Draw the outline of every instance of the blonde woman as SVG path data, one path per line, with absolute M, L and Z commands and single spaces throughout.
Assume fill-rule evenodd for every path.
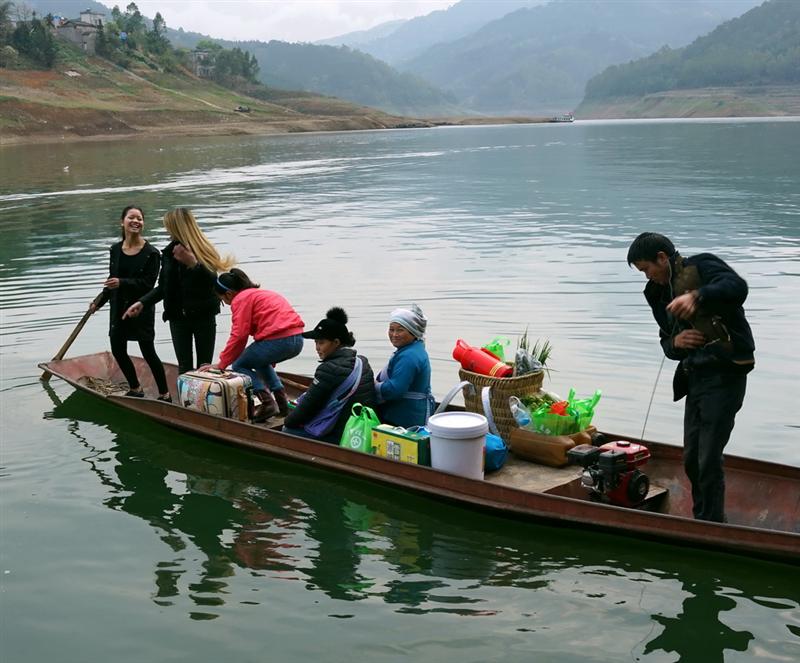
M 162 221 L 172 241 L 162 252 L 160 273 L 157 285 L 126 310 L 125 317 L 137 317 L 145 308 L 150 307 L 163 300 L 163 319 L 169 323 L 173 345 L 181 374 L 193 370 L 196 366 L 210 363 L 213 359 L 216 331 L 216 317 L 220 309 L 220 301 L 215 291 L 217 273 L 227 271 L 235 262 L 231 256 L 221 258 L 218 252 L 200 229 L 194 216 L 189 209 L 180 207 L 166 213 Z M 196 355 L 196 364 L 193 352 L 193 345 Z

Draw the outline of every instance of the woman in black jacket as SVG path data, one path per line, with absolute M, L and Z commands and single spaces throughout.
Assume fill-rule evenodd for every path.
M 306 429 L 324 408 L 335 391 L 353 373 L 356 362 L 355 339 L 346 326 L 348 319 L 344 310 L 336 306 L 327 312 L 326 316 L 313 330 L 303 333 L 303 337 L 314 339 L 320 362 L 311 385 L 294 410 L 290 411 L 284 422 L 283 430 L 289 433 L 323 441 L 338 444 L 355 402 L 374 408 L 376 404 L 374 385 L 374 375 L 367 359 L 361 355 L 362 368 L 360 379 L 354 393 L 345 402 L 332 428 L 320 435 L 314 435 Z
M 145 294 L 125 312 L 124 317 L 131 318 L 138 316 L 146 309 L 151 310 L 156 303 L 163 300 L 163 320 L 168 322 L 180 373 L 191 371 L 197 366 L 211 363 L 213 359 L 216 333 L 216 316 L 220 310 L 220 301 L 214 289 L 218 272 L 227 271 L 235 263 L 231 257 L 222 258 L 200 229 L 192 212 L 186 208 L 177 208 L 164 215 L 163 223 L 172 240 L 162 252 L 161 261 L 161 270 L 157 286 Z M 194 362 L 193 345 L 198 363 Z
M 112 353 L 128 383 L 129 389 L 127 396 L 144 397 L 134 365 L 127 353 L 127 341 L 137 340 L 141 351 L 151 370 L 159 392 L 158 400 L 171 401 L 164 369 L 154 347 L 154 311 L 137 318 L 127 318 L 124 314 L 133 302 L 154 287 L 159 271 L 159 251 L 143 238 L 144 214 L 139 206 L 129 206 L 123 209 L 121 216 L 122 235 L 123 239 L 110 247 L 109 277 L 104 283 L 103 296 L 97 305 L 91 304 L 90 309 L 93 313 L 110 300 L 110 328 L 109 333 Z

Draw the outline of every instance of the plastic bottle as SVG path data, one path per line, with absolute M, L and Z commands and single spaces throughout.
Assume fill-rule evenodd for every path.
M 531 416 L 529 411 L 522 403 L 519 398 L 515 396 L 511 396 L 509 399 L 509 407 L 516 422 L 520 428 L 527 428 L 531 423 Z

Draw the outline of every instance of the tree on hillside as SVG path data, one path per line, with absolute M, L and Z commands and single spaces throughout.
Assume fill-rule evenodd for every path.
M 152 29 L 146 33 L 146 47 L 149 52 L 161 55 L 165 53 L 170 49 L 171 45 L 167 36 L 167 29 L 165 21 L 158 11 L 153 20 Z
M 41 65 L 50 68 L 55 61 L 57 50 L 52 32 L 49 28 L 46 20 L 34 18 L 29 21 L 19 23 L 13 33 L 11 40 L 12 45 L 20 52 Z M 49 20 L 52 24 L 52 16 Z
M 118 6 L 114 6 L 111 13 L 113 22 L 120 34 L 124 34 L 123 42 L 129 49 L 136 50 L 146 37 L 146 28 L 144 18 L 135 3 L 132 2 L 127 5 L 124 15 L 120 10 Z
M 0 47 L 9 44 L 13 31 L 13 27 L 11 15 L 14 8 L 14 3 L 9 1 L 0 2 Z
M 216 53 L 214 65 L 214 80 L 223 84 L 232 79 L 241 79 L 247 82 L 257 82 L 258 64 L 254 56 L 253 56 L 237 47 L 231 50 L 223 49 Z
M 101 57 L 106 58 L 110 57 L 114 48 L 114 43 L 109 37 L 106 32 L 105 26 L 101 23 L 97 28 L 95 43 L 95 53 Z
M 14 4 L 13 7 L 17 23 L 29 21 L 36 18 L 36 12 L 23 2 L 24 3 L 18 4 Z
M 230 49 L 226 49 L 219 44 L 210 40 L 201 40 L 197 45 L 196 49 L 200 51 L 207 51 L 209 55 L 209 65 L 213 71 L 212 79 L 221 84 L 226 85 L 240 81 L 256 83 L 259 70 L 259 65 L 256 57 L 252 54 L 237 47 Z
M 127 5 L 125 14 L 126 26 L 127 31 L 134 34 L 140 34 L 145 32 L 146 28 L 144 18 L 135 3 L 132 2 Z
M 216 53 L 224 49 L 220 44 L 208 39 L 202 39 L 197 43 L 196 50 L 208 51 L 212 53 Z
M 147 62 L 150 67 L 175 71 L 183 65 L 183 57 L 174 50 L 167 36 L 167 27 L 163 16 L 157 11 L 149 30 L 145 19 L 134 2 L 127 5 L 124 13 L 115 5 L 111 12 L 111 20 L 106 23 L 103 30 L 98 30 L 96 49 L 97 54 L 109 59 L 119 65 L 127 68 L 135 61 Z

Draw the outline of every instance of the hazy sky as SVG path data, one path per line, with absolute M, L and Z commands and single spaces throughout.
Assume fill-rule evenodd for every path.
M 189 0 L 135 0 L 140 12 L 152 18 L 158 10 L 170 28 L 199 32 L 214 37 L 232 40 L 255 40 L 314 41 L 357 30 L 367 29 L 386 21 L 423 15 L 455 4 L 456 0 L 212 0 L 204 2 Z M 127 0 L 106 3 L 110 6 L 117 4 L 124 11 Z

